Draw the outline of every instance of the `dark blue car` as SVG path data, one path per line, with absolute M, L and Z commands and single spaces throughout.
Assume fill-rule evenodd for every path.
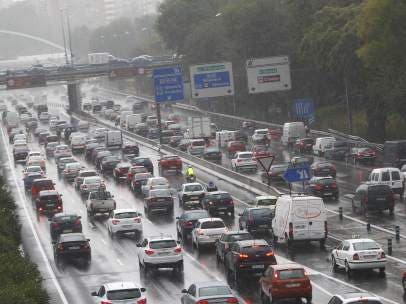
M 269 233 L 272 228 L 273 210 L 267 207 L 259 208 L 261 207 L 255 207 L 251 208 L 246 208 L 243 213 L 239 214 L 240 218 L 239 219 L 239 226 L 240 230 L 244 229 L 252 234 L 252 233 L 257 232 Z
M 23 178 L 24 186 L 25 190 L 27 191 L 31 190 L 32 185 L 34 180 L 37 179 L 43 178 L 43 176 L 39 173 L 30 173 L 25 177 Z

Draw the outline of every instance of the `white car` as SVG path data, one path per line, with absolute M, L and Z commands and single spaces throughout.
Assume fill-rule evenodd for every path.
M 258 143 L 268 139 L 268 133 L 269 133 L 268 129 L 257 129 L 256 131 L 255 129 L 253 136 L 252 134 L 252 139 L 253 143 Z
M 357 304 L 364 303 L 383 304 L 383 303 L 379 297 L 373 294 L 365 292 L 350 292 L 348 293 L 342 294 L 338 295 L 338 294 L 333 296 L 329 301 L 328 304 L 338 304 L 336 303 L 345 304 Z
M 144 239 L 142 243 L 137 244 L 138 250 L 138 255 L 140 270 L 143 269 L 146 274 L 150 268 L 171 268 L 175 269 L 179 272 L 183 272 L 183 256 L 182 249 L 178 243 L 173 237 L 169 236 L 161 236 L 157 237 L 149 237 Z
M 147 290 L 132 282 L 110 282 L 112 283 L 107 283 L 101 286 L 98 291 L 92 292 L 91 295 L 94 299 L 94 303 L 101 304 L 101 303 L 118 304 L 134 303 L 141 304 L 146 304 L 147 300 L 143 293 Z
M 179 203 L 182 208 L 186 209 L 186 207 L 197 207 L 198 209 L 202 208 L 200 204 L 205 194 L 205 188 L 199 183 L 186 183 L 184 184 L 183 184 L 180 192 L 178 193 Z
M 237 152 L 235 156 L 236 157 L 231 160 L 232 169 L 233 169 L 237 172 L 243 170 L 248 170 L 257 171 L 257 163 L 255 159 L 253 157 L 253 153 L 251 152 Z
M 43 178 L 45 177 L 45 173 L 39 165 L 35 165 L 33 166 L 27 166 L 22 172 L 24 176 L 25 177 L 32 173 L 40 173 Z
M 349 276 L 354 271 L 360 269 L 378 269 L 381 275 L 385 275 L 385 267 L 387 262 L 384 250 L 381 247 L 378 243 L 371 239 L 349 239 L 341 242 L 336 248 L 332 250 L 331 257 L 333 268 L 335 271 L 339 267 L 343 267 Z
M 107 228 L 111 237 L 113 237 L 119 233 L 129 233 L 134 232 L 138 235 L 141 234 L 143 229 L 142 226 L 141 214 L 134 209 L 116 209 L 111 212 L 108 219 L 107 224 Z
M 42 156 L 42 153 L 39 151 L 30 151 L 27 155 L 26 159 L 26 163 L 27 163 L 30 157 L 33 156 Z
M 25 140 L 23 141 L 27 142 L 27 139 L 25 134 L 16 134 L 13 139 L 14 142 L 17 142 L 19 140 Z
M 204 218 L 198 220 L 195 225 L 194 229 L 192 231 L 192 244 L 198 251 L 201 245 L 210 244 L 212 245 L 215 244 L 216 240 L 220 238 L 222 234 L 227 231 L 224 221 L 220 218 Z
M 37 165 L 40 166 L 43 171 L 46 171 L 46 164 L 45 160 L 42 156 L 38 156 L 34 155 L 36 156 L 31 156 L 27 159 L 26 166 L 33 166 Z
M 68 157 L 72 156 L 72 152 L 68 145 L 58 145 L 55 149 L 54 153 L 54 157 L 56 160 L 63 157 Z
M 105 188 L 105 185 L 100 176 L 92 176 L 90 177 L 86 177 L 83 179 L 83 183 L 79 186 L 80 192 L 82 196 L 88 195 L 90 191 L 97 191 L 101 188 Z
M 149 178 L 144 186 L 142 186 L 142 195 L 143 193 L 144 197 L 148 197 L 149 193 L 150 190 L 155 189 L 168 189 L 169 187 L 169 182 L 166 178 L 162 177 L 153 177 Z

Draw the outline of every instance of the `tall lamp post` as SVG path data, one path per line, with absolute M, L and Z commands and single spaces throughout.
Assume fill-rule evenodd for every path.
M 68 34 L 69 45 L 71 60 L 71 65 L 74 66 L 74 56 L 72 46 L 71 32 L 70 21 L 69 11 L 68 10 L 66 16 L 67 20 Z
M 66 65 L 68 65 L 69 64 L 67 50 L 66 44 L 65 29 L 64 25 L 63 10 L 64 9 L 60 8 L 60 17 L 62 33 L 64 49 Z

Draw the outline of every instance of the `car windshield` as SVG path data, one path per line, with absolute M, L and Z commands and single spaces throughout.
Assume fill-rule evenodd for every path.
M 218 194 L 213 194 L 210 196 L 214 199 L 218 200 L 227 199 L 231 199 L 231 197 L 229 193 L 220 193 Z
M 362 242 L 357 242 L 353 243 L 353 247 L 355 251 L 368 250 L 376 250 L 380 249 L 379 245 L 375 242 L 371 241 L 364 241 Z
M 280 270 L 278 271 L 279 277 L 282 280 L 295 279 L 299 279 L 305 277 L 305 274 L 303 269 L 290 269 L 286 270 Z
M 86 177 L 97 176 L 97 173 L 92 171 L 88 171 L 90 172 L 83 172 L 79 175 L 82 177 Z
M 60 158 L 60 163 L 67 163 L 65 164 L 69 163 L 73 163 L 75 160 L 72 158 L 62 158 L 61 160 Z
M 97 177 L 98 178 L 88 178 L 83 182 L 86 184 L 93 184 L 100 183 L 101 181 L 101 179 Z
M 208 287 L 205 287 L 199 288 L 199 297 L 204 297 L 217 296 L 228 295 L 232 294 L 230 288 L 226 286 L 212 286 Z
M 196 220 L 202 218 L 208 217 L 208 215 L 207 211 L 195 211 L 197 212 L 192 212 L 185 214 L 185 219 L 190 220 Z
M 150 196 L 153 197 L 171 197 L 171 194 L 169 190 L 165 189 L 158 189 L 156 190 L 151 190 L 150 192 Z
M 221 221 L 206 221 L 201 224 L 201 228 L 204 229 L 208 229 L 223 228 L 225 227 L 224 223 Z
M 123 289 L 121 290 L 116 290 L 108 291 L 107 294 L 107 299 L 110 300 L 119 300 L 136 299 L 141 297 L 141 293 L 139 289 Z
M 200 185 L 189 185 L 185 186 L 185 192 L 203 191 L 203 187 Z
M 161 240 L 157 241 L 151 241 L 149 245 L 151 249 L 158 249 L 169 248 L 173 248 L 177 246 L 177 243 L 173 240 Z
M 47 148 L 54 148 L 59 144 L 56 142 L 51 142 L 47 144 Z
M 117 219 L 134 218 L 139 216 L 139 214 L 137 212 L 133 211 L 127 211 L 129 212 L 124 212 L 116 213 L 114 217 Z
M 277 200 L 276 198 L 274 199 L 262 199 L 258 200 L 257 205 L 262 206 L 268 206 L 275 205 Z
M 362 299 L 358 300 L 346 302 L 348 304 L 382 304 L 382 302 L 375 300 L 365 299 Z
M 252 212 L 253 217 L 272 217 L 272 209 L 266 208 L 262 208 L 260 209 L 253 209 Z
M 230 236 L 232 242 L 233 241 L 248 240 L 252 239 L 252 236 L 248 233 L 240 233 L 238 234 L 234 234 Z

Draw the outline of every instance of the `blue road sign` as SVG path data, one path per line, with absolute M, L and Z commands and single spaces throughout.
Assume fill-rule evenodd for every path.
M 165 102 L 169 102 L 180 101 L 184 99 L 183 76 L 180 66 L 175 66 L 173 67 L 158 68 L 153 70 L 153 75 L 155 91 L 155 101 L 158 103 Z
M 315 112 L 314 103 L 312 99 L 301 99 L 295 100 L 293 101 L 292 116 L 299 118 L 310 119 L 308 118 L 314 117 Z
M 228 71 L 221 71 L 221 72 L 202 74 L 198 74 L 194 75 L 194 81 L 196 90 L 197 89 L 206 89 L 222 87 L 227 87 L 231 85 L 230 80 L 230 75 Z
M 295 168 L 288 168 L 284 173 L 282 177 L 288 183 L 301 182 L 306 181 L 310 179 L 310 171 L 309 167 L 299 167 Z

